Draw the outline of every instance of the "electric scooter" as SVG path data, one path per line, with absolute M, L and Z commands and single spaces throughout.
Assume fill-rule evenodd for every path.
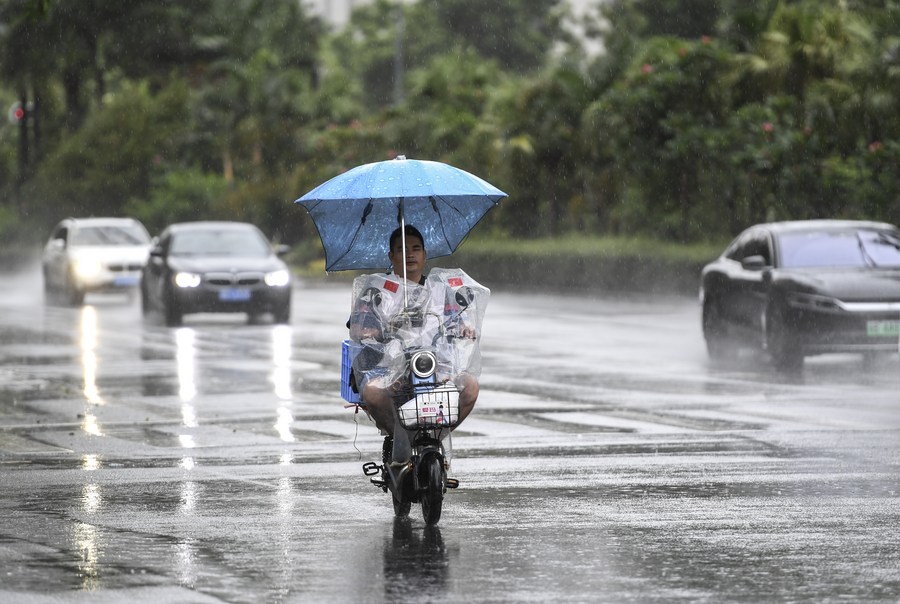
M 362 471 L 376 487 L 391 495 L 396 517 L 408 517 L 413 503 L 420 503 L 425 524 L 432 525 L 439 523 L 446 490 L 458 488 L 458 480 L 448 477 L 452 452 L 451 430 L 459 424 L 459 391 L 451 378 L 463 372 L 475 375 L 481 370 L 477 339 L 472 334 L 479 331 L 490 292 L 459 269 L 433 269 L 425 286 L 411 285 L 401 292 L 399 284 L 384 275 L 363 275 L 354 280 L 354 311 L 348 324 L 371 330 L 379 335 L 343 341 L 341 397 L 359 408 L 366 409 L 354 383 L 358 376 L 381 379 L 384 384 L 392 384 L 395 415 L 394 436 L 385 438 L 381 463 L 366 462 Z
M 373 484 L 391 494 L 396 517 L 408 516 L 412 503 L 421 503 L 423 518 L 427 525 L 437 524 L 441 517 L 443 498 L 448 488 L 458 488 L 459 480 L 448 478 L 449 458 L 444 443 L 450 446 L 450 431 L 458 423 L 459 391 L 449 382 L 441 383 L 436 380 L 437 363 L 434 351 L 425 349 L 410 352 L 410 373 L 408 383 L 401 386 L 394 398 L 396 415 L 394 438 L 386 438 L 383 453 L 382 465 L 371 461 L 363 465 L 363 473 L 370 477 Z

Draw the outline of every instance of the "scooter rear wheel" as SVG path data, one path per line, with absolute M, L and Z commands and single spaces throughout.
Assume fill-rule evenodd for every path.
M 431 455 L 425 462 L 425 466 L 422 470 L 422 476 L 424 484 L 424 489 L 421 500 L 423 519 L 427 525 L 434 525 L 438 523 L 441 517 L 443 497 L 445 490 L 445 476 L 442 461 L 437 455 Z

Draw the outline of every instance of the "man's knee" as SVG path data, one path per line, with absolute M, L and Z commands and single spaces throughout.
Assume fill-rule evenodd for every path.
M 469 406 L 474 405 L 479 393 L 479 384 L 476 378 L 470 375 L 462 375 L 457 381 L 457 387 L 460 392 L 460 401 L 462 405 Z
M 458 377 L 455 382 L 456 386 L 459 391 L 459 416 L 458 423 L 463 421 L 473 411 L 479 392 L 479 385 L 477 379 L 470 375 L 466 374 Z
M 361 398 L 363 402 L 370 406 L 379 407 L 384 407 L 387 396 L 386 391 L 383 389 L 370 383 L 365 386 L 362 393 Z

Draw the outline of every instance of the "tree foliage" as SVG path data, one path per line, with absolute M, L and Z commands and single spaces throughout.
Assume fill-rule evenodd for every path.
M 0 232 L 16 220 L 54 221 L 62 214 L 133 214 L 157 229 L 172 220 L 228 216 L 255 221 L 270 234 L 291 242 L 314 235 L 312 224 L 292 201 L 319 183 L 351 167 L 400 155 L 446 161 L 482 176 L 511 195 L 479 228 L 500 236 L 560 236 L 573 233 L 642 234 L 678 241 L 721 239 L 753 222 L 776 218 L 865 217 L 895 221 L 900 213 L 900 34 L 900 4 L 891 0 L 610 0 L 596 3 L 604 52 L 589 58 L 565 25 L 571 19 L 555 0 L 417 0 L 376 0 L 358 5 L 347 27 L 333 32 L 294 0 L 199 0 L 187 4 L 173 0 L 8 0 L 0 6 L 0 99 L 7 107 L 17 101 L 29 110 L 26 119 L 0 127 Z

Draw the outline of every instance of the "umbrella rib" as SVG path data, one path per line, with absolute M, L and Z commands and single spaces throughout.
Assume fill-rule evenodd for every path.
M 337 264 L 341 261 L 352 251 L 358 237 L 361 229 L 359 227 L 355 233 L 347 248 L 331 265 L 333 266 Z
M 363 213 L 360 224 L 345 251 L 332 263 L 329 265 L 334 266 L 347 256 L 353 248 L 359 235 L 363 225 L 364 225 L 368 216 L 371 212 L 373 207 L 372 201 L 370 199 Z
M 440 217 L 440 213 L 437 207 L 437 200 L 439 200 L 450 209 L 463 218 L 467 226 L 471 228 L 465 214 L 456 207 L 445 200 L 442 196 L 436 195 L 432 195 L 430 198 L 432 206 L 436 214 Z M 451 244 L 446 232 L 444 220 L 440 220 L 441 230 L 445 243 L 452 253 L 456 248 Z
M 438 224 L 440 224 L 441 228 L 441 232 L 443 236 L 444 241 L 448 248 L 452 251 L 452 247 L 448 238 L 443 220 L 438 220 Z M 440 213 L 437 206 L 437 200 L 440 199 L 443 203 L 443 199 L 435 195 L 431 195 L 430 199 L 432 207 L 436 215 L 440 218 Z

